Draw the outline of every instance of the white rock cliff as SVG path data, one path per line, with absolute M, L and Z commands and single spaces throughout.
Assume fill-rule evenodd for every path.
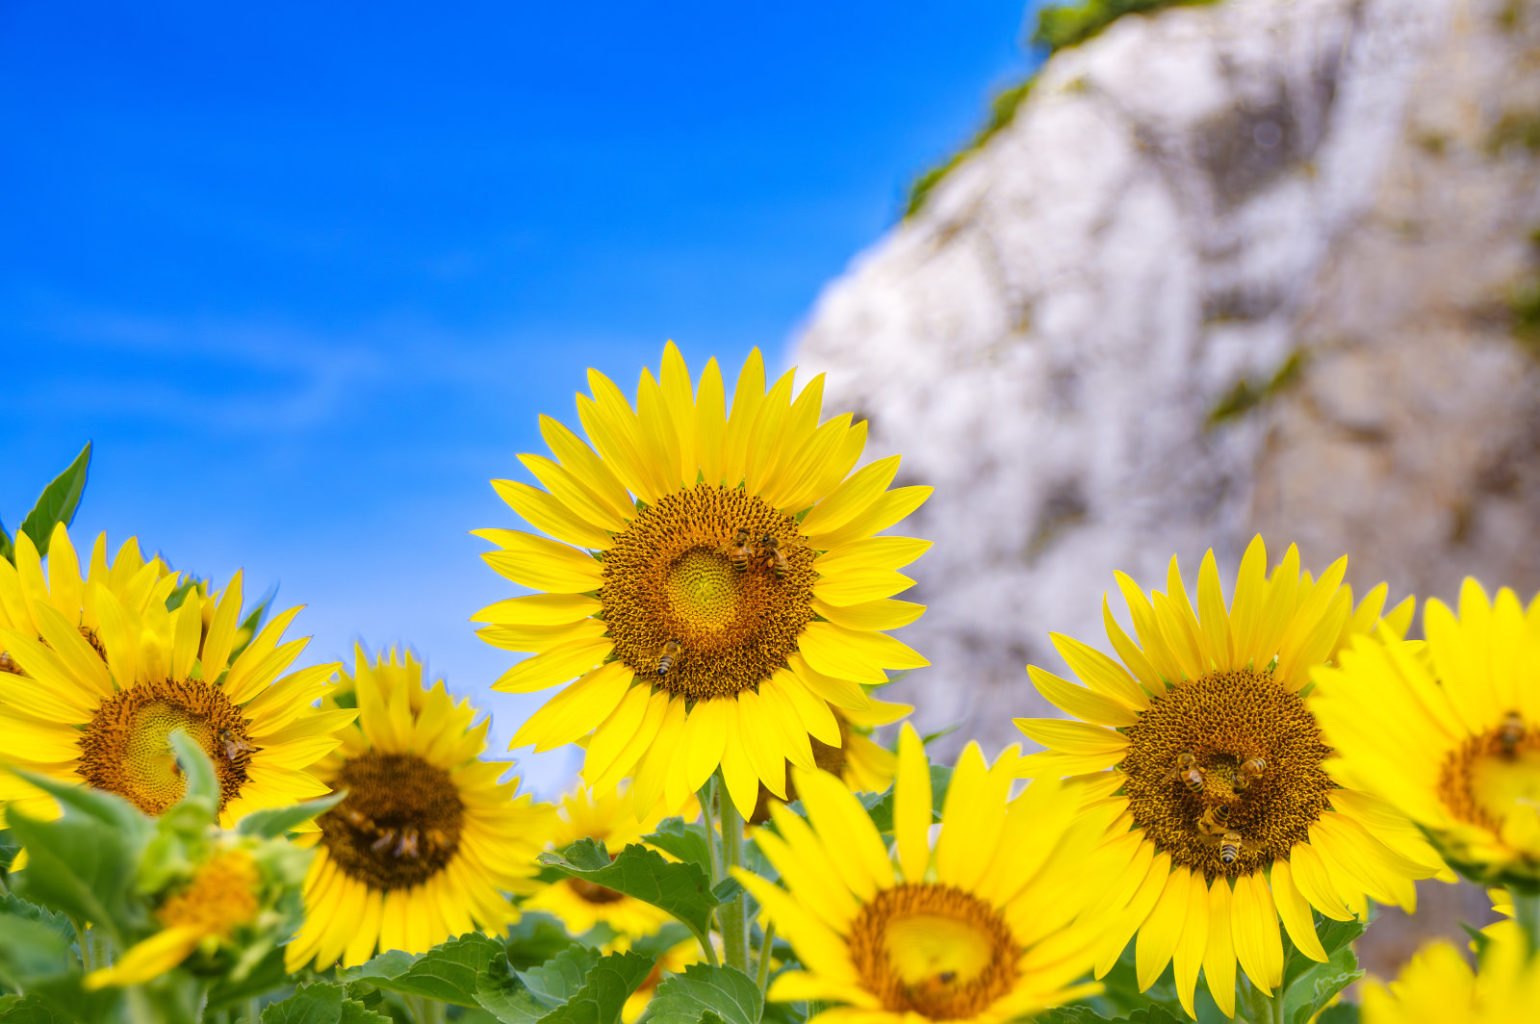
M 1028 684 L 1024 664 L 1061 665 L 1047 634 L 1064 631 L 1105 648 L 1101 600 L 1116 568 L 1162 588 L 1166 561 L 1175 552 L 1190 575 L 1211 545 L 1230 574 L 1251 534 L 1261 530 L 1276 556 L 1293 540 L 1316 569 L 1346 552 L 1355 589 L 1388 579 L 1394 601 L 1409 593 L 1452 597 L 1466 573 L 1531 594 L 1540 588 L 1540 345 L 1527 341 L 1520 298 L 1540 277 L 1540 5 L 1537 0 L 1233 0 L 1121 20 L 1092 41 L 1053 57 L 1011 123 L 937 185 L 920 213 L 897 227 L 824 292 L 793 355 L 803 370 L 828 372 L 828 404 L 870 418 L 874 453 L 903 452 L 902 483 L 933 483 L 937 493 L 903 531 L 937 541 L 914 570 L 928 614 L 904 636 L 933 661 L 887 694 L 916 703 L 922 728 L 956 725 L 992 748 L 1019 740 L 1010 716 L 1051 713 Z

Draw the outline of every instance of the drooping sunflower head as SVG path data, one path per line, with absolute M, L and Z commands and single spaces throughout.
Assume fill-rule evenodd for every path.
M 766 391 L 761 357 L 752 352 L 729 403 L 714 359 L 694 385 L 678 349 L 668 344 L 659 378 L 643 371 L 634 407 L 607 377 L 590 371 L 591 396 L 577 396 L 586 441 L 548 417 L 540 425 L 555 459 L 527 454 L 520 459 L 541 486 L 494 480 L 502 500 L 544 536 L 505 530 L 477 531 L 500 548 L 483 556 L 505 578 L 542 593 L 501 601 L 473 615 L 487 643 L 535 655 L 512 667 L 495 686 L 513 692 L 531 692 L 574 680 L 523 725 L 513 742 L 545 749 L 592 735 L 583 777 L 601 791 L 634 774 L 633 798 L 644 811 L 663 798 L 676 808 L 720 765 L 735 805 L 749 814 L 760 784 L 784 797 L 786 762 L 813 765 L 808 736 L 837 737 L 829 707 L 863 711 L 868 702 L 863 686 L 886 682 L 885 670 L 921 667 L 925 659 L 883 632 L 916 619 L 922 607 L 891 598 L 914 582 L 896 571 L 922 554 L 929 543 L 877 535 L 919 506 L 931 489 L 917 486 L 889 490 L 899 464 L 895 456 L 854 471 L 867 428 L 846 413 L 820 424 L 821 376 L 796 393 L 790 371 Z
M 1491 602 L 1475 580 L 1467 580 L 1461 590 L 1458 615 L 1442 602 L 1430 599 L 1424 609 L 1425 650 L 1365 640 L 1344 653 L 1339 668 L 1318 670 L 1316 700 L 1328 740 L 1341 755 L 1333 769 L 1354 784 L 1395 804 L 1427 831 L 1452 865 L 1479 884 L 1540 885 L 1540 598 L 1524 607 L 1512 590 L 1502 589 Z
M 1517 922 L 1504 921 L 1484 929 L 1486 938 L 1477 969 L 1473 971 L 1466 957 L 1450 942 L 1439 940 L 1424 947 L 1407 963 L 1396 980 L 1387 984 L 1373 978 L 1364 983 L 1361 998 L 1361 1016 L 1365 1024 L 1446 1024 L 1451 1021 L 1478 1021 L 1484 1024 L 1525 1024 L 1534 1019 L 1535 1008 L 1540 1005 L 1540 959 L 1530 955 L 1527 939 Z
M 505 893 L 527 890 L 538 866 L 535 859 L 552 828 L 551 809 L 517 793 L 518 780 L 499 781 L 507 766 L 481 760 L 488 724 L 466 700 L 454 701 L 442 681 L 425 688 L 420 663 L 410 654 L 387 653 L 373 664 L 360 648 L 352 677 L 343 679 L 332 699 L 352 693 L 358 722 L 344 732 L 341 747 L 318 768 L 330 788 L 348 791 L 345 799 L 318 819 L 317 852 L 305 882 L 306 922 L 285 955 L 291 969 L 313 960 L 316 968 L 363 963 L 378 949 L 416 953 L 477 927 L 500 929 L 519 917 Z
M 1324 960 L 1309 908 L 1339 919 L 1367 914 L 1366 895 L 1388 904 L 1414 905 L 1414 880 L 1443 870 L 1437 855 L 1396 812 L 1366 794 L 1342 787 L 1305 688 L 1312 669 L 1333 660 L 1350 637 L 1375 632 L 1400 639 L 1411 613 L 1410 600 L 1382 618 L 1386 587 L 1378 586 L 1355 608 L 1340 559 L 1317 578 L 1301 570 L 1295 548 L 1269 573 L 1262 540 L 1255 539 L 1242 560 L 1231 604 L 1225 601 L 1212 551 L 1201 562 L 1195 608 L 1173 558 L 1166 591 L 1147 594 L 1123 573 L 1116 578 L 1133 617 L 1134 639 L 1121 629 L 1104 600 L 1104 619 L 1117 660 L 1068 637 L 1054 636 L 1055 646 L 1085 687 L 1033 666 L 1028 670 L 1041 695 L 1077 720 L 1017 719 L 1018 728 L 1048 749 L 1022 760 L 1023 775 L 1086 775 L 1089 787 L 1120 814 L 1107 838 L 1123 865 L 1101 902 L 1118 916 L 1098 949 L 1097 977 L 1110 968 L 1135 932 L 1141 932 L 1139 984 L 1146 988 L 1174 956 L 1179 993 L 1189 1011 L 1200 966 L 1221 1009 L 1232 1014 L 1236 958 L 1256 985 L 1269 989 L 1281 981 L 1280 917 L 1300 950 Z M 1209 924 L 1223 916 L 1223 931 Z
M 573 936 L 583 934 L 602 923 L 613 930 L 619 943 L 653 934 L 671 919 L 667 913 L 647 903 L 583 879 L 565 878 L 546 883 L 521 903 L 524 910 L 548 912 L 559 919 Z M 563 797 L 556 810 L 558 821 L 550 843 L 557 851 L 584 838 L 602 842 L 613 855 L 620 852 L 626 845 L 641 842 L 665 815 L 661 806 L 639 819 L 624 789 L 600 794 L 582 786 Z
M 134 537 L 120 547 L 114 560 L 108 561 L 106 533 L 98 534 L 85 571 L 64 524 L 56 524 L 49 538 L 46 562 L 26 532 L 18 532 L 14 545 L 15 564 L 0 558 L 0 626 L 35 638 L 43 634 L 36 610 L 46 606 L 73 623 L 87 641 L 101 654 L 100 627 L 95 603 L 85 600 L 88 587 L 105 588 L 129 612 L 138 616 L 151 606 L 162 605 L 181 583 L 183 574 L 173 572 L 159 557 L 145 560 Z M 0 662 L 0 671 L 19 671 L 8 652 Z
M 740 869 L 734 872 L 796 951 L 803 969 L 778 976 L 769 995 L 779 1001 L 814 1000 L 832 1005 L 830 1021 L 856 1012 L 872 1023 L 915 1019 L 1005 1022 L 1098 990 L 1073 984 L 1088 968 L 1096 927 L 1065 927 L 1084 907 L 1092 889 L 1082 875 L 1104 867 L 1094 850 L 1113 815 L 1101 808 L 1084 813 L 1078 787 L 1047 779 L 1010 798 L 1016 755 L 1014 748 L 988 767 L 975 743 L 964 749 L 949 787 L 939 830 L 935 830 L 929 770 L 918 735 L 906 724 L 900 737 L 894 808 L 895 861 L 856 798 L 832 774 L 796 769 L 796 782 L 809 822 L 778 804 L 771 811 L 778 835 L 760 831 L 756 841 L 780 873 L 785 889 Z
M 323 712 L 313 707 L 335 665 L 320 665 L 277 678 L 308 644 L 306 638 L 279 643 L 298 607 L 275 616 L 233 660 L 243 588 L 238 573 L 222 594 L 210 599 L 216 607 L 206 627 L 201 601 L 186 601 L 171 610 L 153 587 L 144 603 L 126 603 L 110 583 L 92 579 L 83 588 L 84 619 L 70 617 L 49 602 L 31 605 L 37 635 L 0 628 L 0 641 L 24 673 L 0 675 L 0 706 L 16 715 L 5 722 L 15 741 L 8 754 L 22 766 L 46 775 L 114 792 L 155 816 L 179 800 L 186 786 L 168 739 L 171 730 L 183 727 L 214 761 L 221 788 L 221 820 L 227 823 L 244 814 L 321 795 L 326 789 L 307 769 L 336 745 L 335 731 L 353 717 L 350 711 Z M 53 801 L 18 781 L 0 784 L 0 801 L 15 802 L 35 815 L 50 818 L 58 813 Z M 80 629 L 81 620 L 97 624 L 89 635 Z

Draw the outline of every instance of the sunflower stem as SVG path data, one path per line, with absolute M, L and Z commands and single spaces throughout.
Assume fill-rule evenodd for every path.
M 740 892 L 718 907 L 718 918 L 723 936 L 725 963 L 750 976 L 749 946 L 747 935 L 745 911 L 745 894 Z M 716 783 L 722 851 L 723 879 L 731 877 L 731 869 L 740 866 L 742 861 L 744 822 L 731 798 L 719 767 Z
M 91 942 L 87 936 L 85 926 L 71 917 L 71 922 L 75 931 L 77 942 L 77 948 L 83 970 L 87 973 L 94 971 L 96 967 L 94 953 Z
M 1528 945 L 1529 953 L 1532 957 L 1540 954 L 1540 894 L 1526 894 L 1519 892 L 1516 888 L 1510 887 L 1509 891 L 1514 907 L 1514 917 L 1524 932 Z
M 759 954 L 756 982 L 762 996 L 766 992 L 770 972 L 775 934 L 775 927 L 774 923 L 768 923 L 764 928 Z

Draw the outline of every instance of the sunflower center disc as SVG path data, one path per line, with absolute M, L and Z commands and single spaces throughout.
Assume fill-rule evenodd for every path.
M 744 490 L 699 484 L 644 507 L 604 554 L 603 584 L 598 594 L 618 659 L 666 692 L 693 699 L 730 696 L 755 687 L 785 666 L 812 614 L 812 587 L 818 576 L 813 567 L 814 555 L 792 519 Z M 664 674 L 657 671 L 670 641 L 679 646 Z M 741 529 L 749 538 L 745 545 L 734 544 Z M 785 566 L 778 565 L 772 550 L 784 555 Z
M 1010 991 L 1015 981 L 1020 950 L 999 912 L 976 897 L 952 886 L 908 883 L 879 891 L 853 921 L 848 942 L 862 985 L 879 998 L 884 1008 L 893 1012 L 914 1012 L 936 1021 L 976 1016 Z
M 1458 818 L 1500 833 L 1509 819 L 1518 815 L 1527 815 L 1540 819 L 1540 729 L 1521 727 L 1506 736 L 1502 727 L 1471 738 L 1448 755 L 1441 770 L 1439 790 L 1442 800 Z
M 465 808 L 450 773 L 416 755 L 371 751 L 345 761 L 332 785 L 336 790 L 348 790 L 348 798 L 318 819 L 329 855 L 345 873 L 377 890 L 403 889 L 424 882 L 445 867 L 457 850 Z
M 247 780 L 251 754 L 258 750 L 247 732 L 249 723 L 219 688 L 198 680 L 168 681 L 141 684 L 104 700 L 78 740 L 81 751 L 78 773 L 91 785 L 127 798 L 148 815 L 159 815 L 182 797 L 186 784 L 169 742 L 169 734 L 180 726 L 212 759 L 221 788 L 220 809 L 237 796 Z
M 1331 753 L 1312 714 L 1299 697 L 1286 691 L 1270 674 L 1239 670 L 1215 673 L 1180 685 L 1153 699 L 1136 724 L 1125 729 L 1130 750 L 1122 765 L 1133 820 L 1175 863 L 1203 873 L 1207 879 L 1251 873 L 1287 856 L 1294 845 L 1307 839 L 1309 826 L 1326 810 L 1334 784 L 1321 764 Z M 1230 864 L 1222 860 L 1227 832 L 1240 839 Z M 1250 777 L 1242 766 L 1256 757 L 1266 762 L 1260 776 Z M 1200 788 L 1190 788 L 1187 764 L 1199 772 Z

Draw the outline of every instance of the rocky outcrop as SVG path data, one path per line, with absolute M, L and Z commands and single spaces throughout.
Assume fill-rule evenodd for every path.
M 1209 545 L 1231 571 L 1248 538 L 1259 529 L 1279 553 L 1293 539 L 1317 567 L 1346 552 L 1356 587 L 1389 579 L 1394 595 L 1452 595 L 1467 572 L 1532 594 L 1540 585 L 1540 365 L 1523 321 L 1540 259 L 1540 3 L 1535 0 L 1230 0 L 1119 21 L 1094 41 L 1054 56 L 1010 124 L 938 184 L 925 204 L 826 290 L 793 354 L 804 370 L 828 372 L 828 404 L 869 417 L 874 453 L 903 452 L 902 482 L 931 482 L 938 492 L 905 529 L 937 543 L 918 565 L 915 597 L 932 607 L 905 637 L 933 660 L 889 694 L 916 702 L 922 728 L 956 725 L 994 747 L 1019 739 L 1009 717 L 1047 712 L 1026 681 L 1025 663 L 1059 666 L 1047 633 L 1062 630 L 1104 647 L 1100 599 L 1116 567 L 1157 585 L 1172 552 L 1192 571 Z

